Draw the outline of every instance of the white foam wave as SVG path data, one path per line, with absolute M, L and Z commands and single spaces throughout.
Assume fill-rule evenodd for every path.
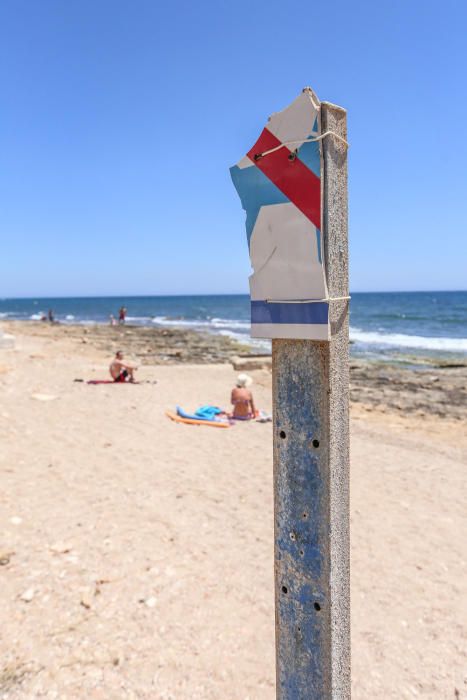
M 158 316 L 151 319 L 154 324 L 178 327 L 204 328 L 209 329 L 235 329 L 248 331 L 250 328 L 250 324 L 243 321 L 232 319 L 233 320 L 219 318 L 207 319 L 192 319 L 192 320 L 168 318 L 164 316 Z
M 265 351 L 270 354 L 271 350 L 271 341 L 263 339 L 252 338 L 248 335 L 228 330 L 221 330 L 217 333 L 224 336 L 229 337 L 245 345 L 248 345 L 258 350 Z
M 211 325 L 216 328 L 232 328 L 250 330 L 250 323 L 243 321 L 231 319 L 213 318 L 210 322 Z
M 33 314 L 30 316 L 30 320 L 41 320 L 44 316 L 45 315 L 44 312 L 39 312 L 41 313 Z
M 467 353 L 467 338 L 428 337 L 395 333 L 366 332 L 356 328 L 350 328 L 350 339 L 354 341 L 366 344 L 422 349 L 437 351 L 454 352 Z
M 233 331 L 222 329 L 224 330 L 219 330 L 217 334 L 215 335 L 220 335 L 226 337 L 228 337 L 243 343 L 250 343 L 250 337 L 244 334 L 237 333 Z
M 261 350 L 266 351 L 269 355 L 272 351 L 271 340 L 255 338 L 249 338 L 249 342 L 252 347 Z
M 75 318 L 75 316 L 71 314 L 69 314 L 65 316 L 66 320 L 74 320 Z
M 204 327 L 209 325 L 209 321 L 196 320 L 172 319 L 168 318 L 164 316 L 157 316 L 151 319 L 154 324 L 166 326 L 187 327 Z

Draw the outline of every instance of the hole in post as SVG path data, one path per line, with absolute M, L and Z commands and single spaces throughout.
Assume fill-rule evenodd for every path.
M 308 514 L 307 512 L 303 512 L 302 517 L 303 519 L 307 519 L 308 518 Z
M 288 588 L 286 586 L 282 586 L 282 592 L 285 594 L 289 593 L 288 592 Z
M 304 550 L 302 549 L 298 551 L 300 552 L 299 553 L 302 558 L 304 555 Z
M 281 439 L 285 439 L 286 437 L 286 432 L 283 430 L 281 430 L 279 434 Z
M 320 443 L 319 444 L 319 440 L 315 439 L 312 442 L 312 444 L 314 448 L 318 448 Z
M 314 603 L 314 608 L 316 611 L 320 611 L 321 609 L 321 607 L 319 603 L 317 602 Z

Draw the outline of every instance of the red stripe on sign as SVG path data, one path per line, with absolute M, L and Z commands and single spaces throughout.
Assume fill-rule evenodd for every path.
M 255 161 L 254 156 L 277 146 L 281 143 L 266 127 L 256 143 L 247 155 L 255 164 L 302 213 L 319 229 L 321 229 L 321 209 L 320 180 L 298 157 L 293 160 L 289 160 L 290 150 L 284 147 Z

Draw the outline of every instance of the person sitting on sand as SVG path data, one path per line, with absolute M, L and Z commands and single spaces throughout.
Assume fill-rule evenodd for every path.
M 109 369 L 112 377 L 115 382 L 134 382 L 134 371 L 138 368 L 123 362 L 123 355 L 122 351 L 117 351 L 115 357 L 111 363 Z
M 234 408 L 232 415 L 233 418 L 243 420 L 248 420 L 255 417 L 256 411 L 252 394 L 249 388 L 253 381 L 249 375 L 245 374 L 239 374 L 237 378 L 236 385 L 231 394 L 231 403 L 233 404 Z

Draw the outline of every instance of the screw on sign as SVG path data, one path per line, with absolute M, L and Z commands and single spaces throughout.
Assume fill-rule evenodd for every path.
M 253 273 L 250 278 L 252 336 L 272 339 L 273 361 L 276 644 L 277 696 L 280 700 L 350 699 L 349 525 L 348 342 L 347 145 L 346 110 L 320 100 L 308 87 L 285 110 L 272 115 L 253 146 L 230 172 L 246 215 L 246 230 Z

